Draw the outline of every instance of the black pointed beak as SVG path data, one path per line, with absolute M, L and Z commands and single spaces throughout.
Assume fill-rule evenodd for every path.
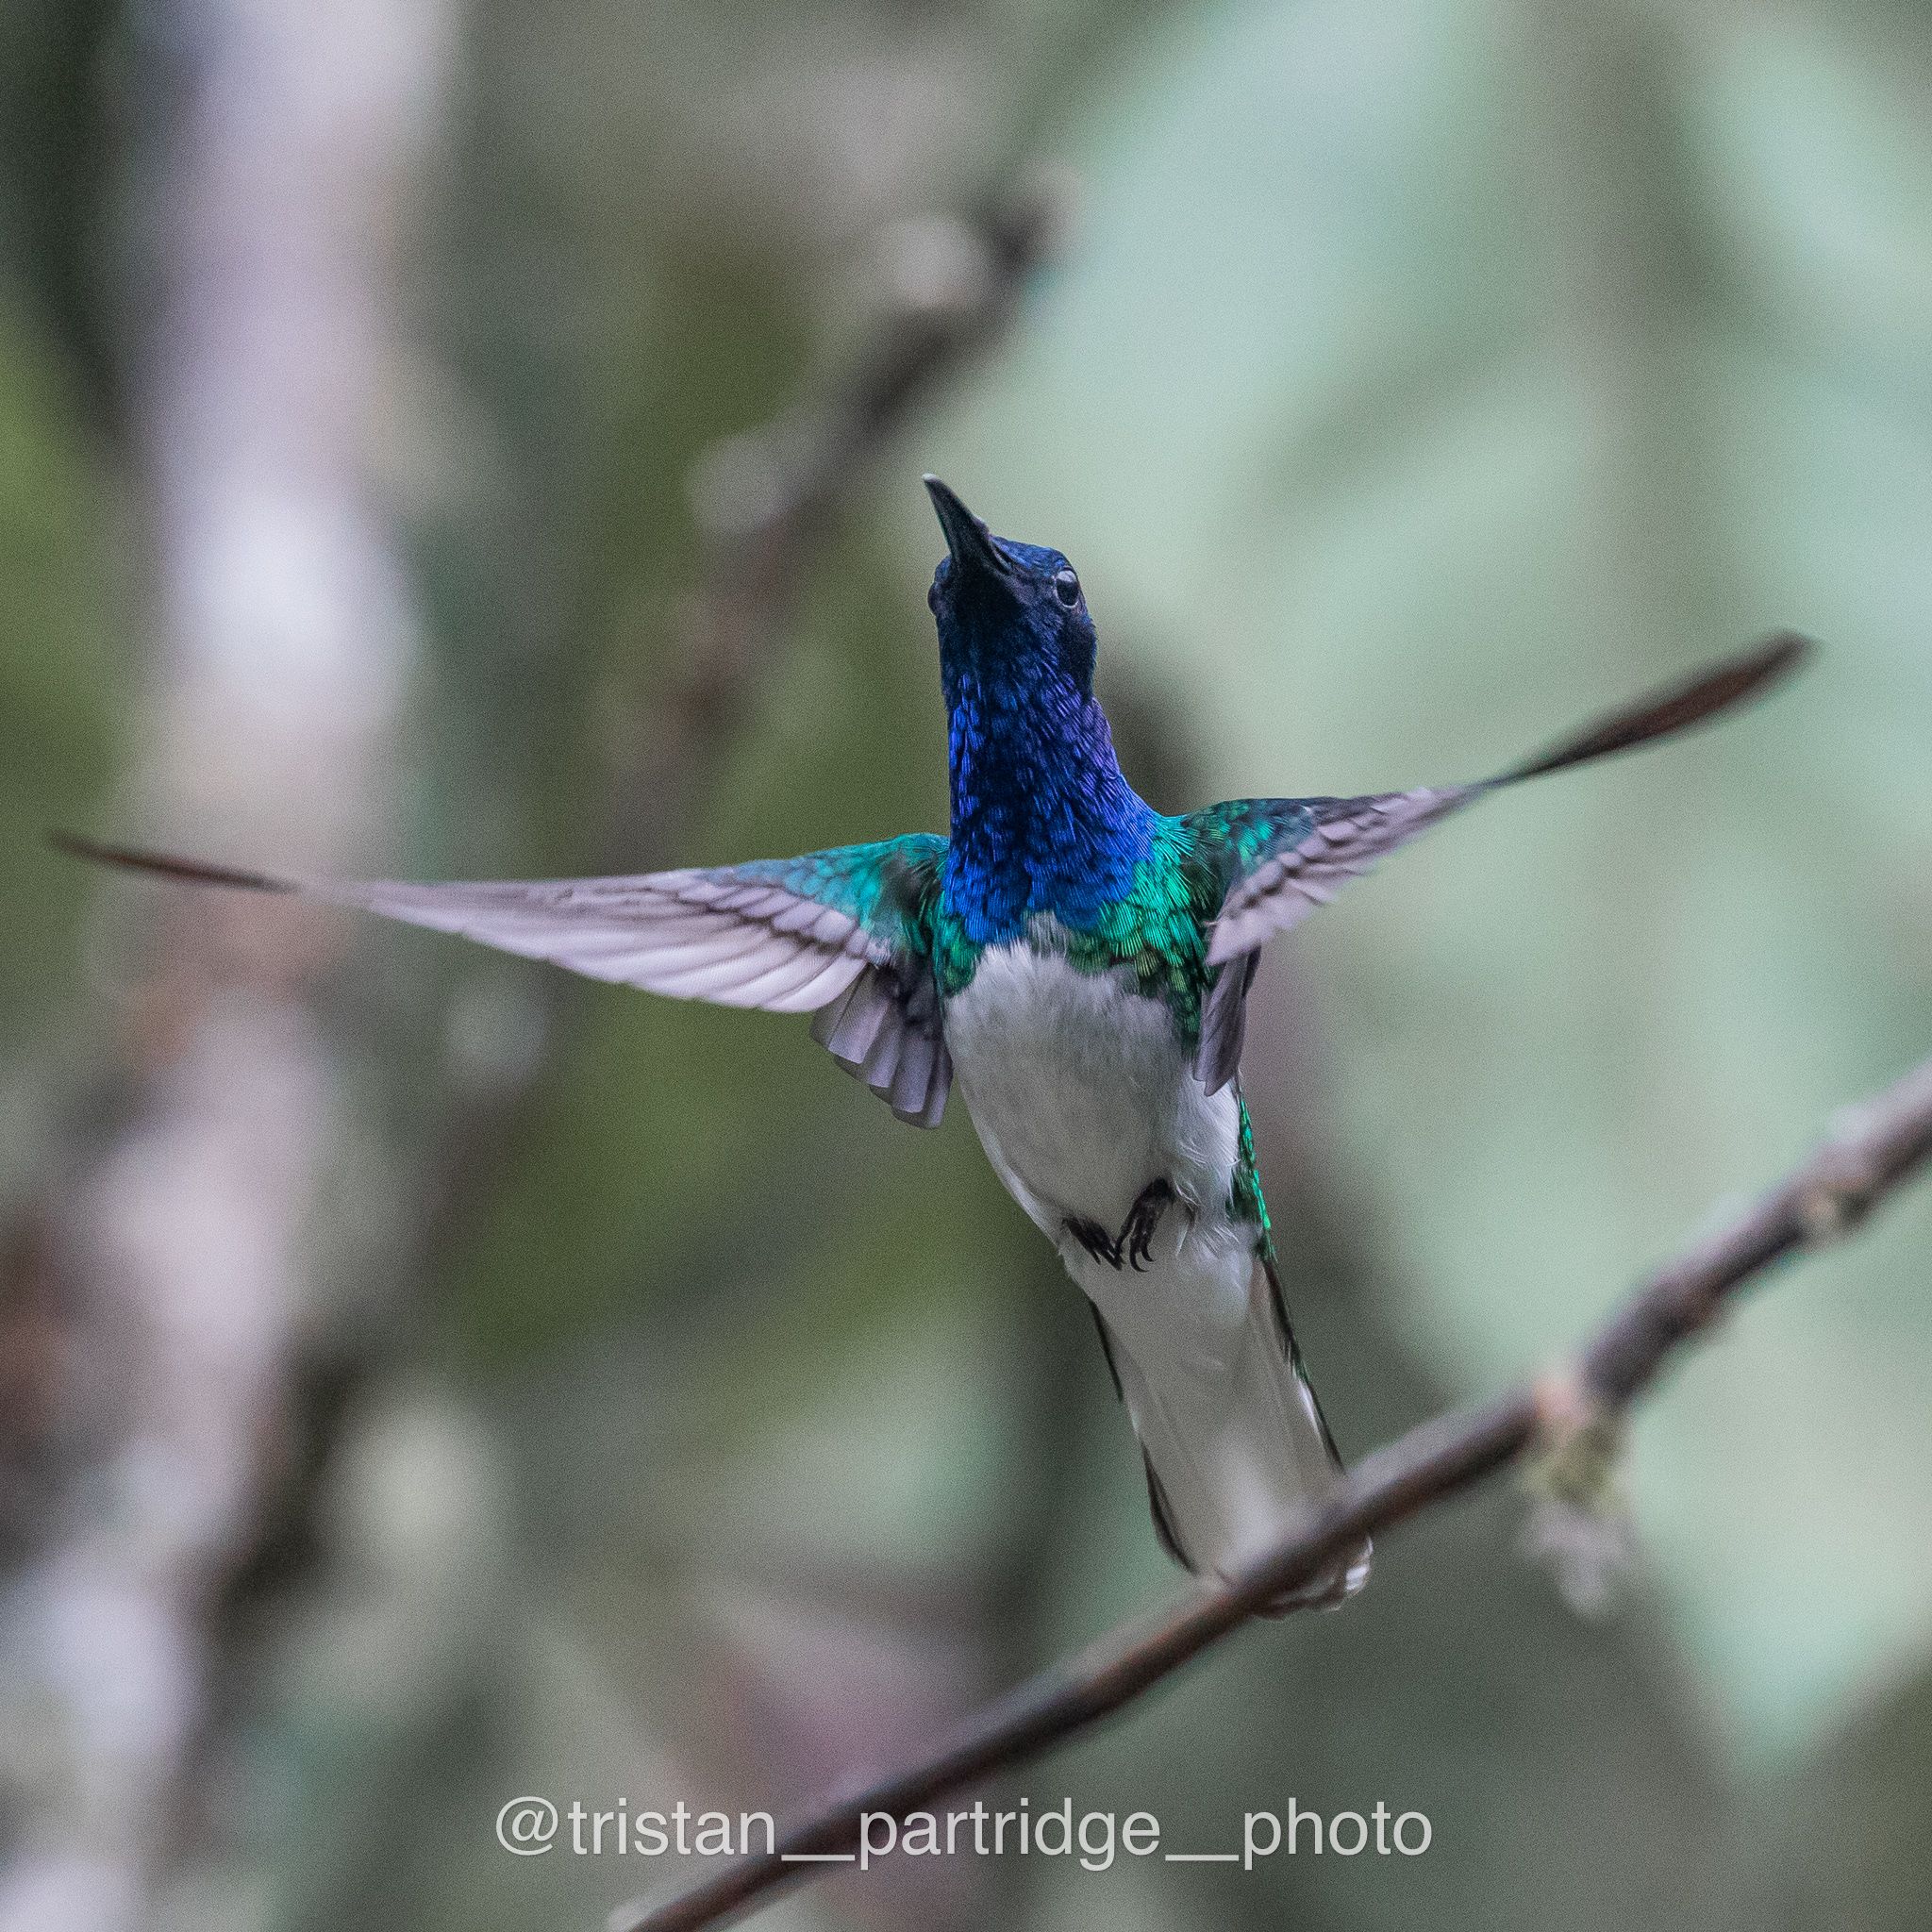
M 957 571 L 1004 582 L 1011 578 L 1012 566 L 1000 550 L 987 525 L 972 512 L 951 488 L 935 475 L 927 475 L 923 478 L 945 537 Z

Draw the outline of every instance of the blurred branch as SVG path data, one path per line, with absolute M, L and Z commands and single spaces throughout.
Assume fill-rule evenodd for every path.
M 702 801 L 702 787 L 745 724 L 785 636 L 800 588 L 841 511 L 913 414 L 1004 334 L 1030 275 L 1051 250 L 1067 197 L 1056 178 L 1029 181 L 977 212 L 901 225 L 888 267 L 888 298 L 850 367 L 818 398 L 763 429 L 731 440 L 699 465 L 692 491 L 704 542 L 698 581 L 682 618 L 675 685 L 652 698 L 618 737 L 636 748 L 609 775 L 595 863 L 631 870 L 671 855 Z M 299 1365 L 291 1445 L 278 1491 L 260 1514 L 255 1541 L 218 1610 L 232 1657 L 259 1603 L 302 1572 L 314 1555 L 316 1507 L 338 1444 L 353 1424 L 362 1393 L 400 1350 L 422 1307 L 398 1290 L 348 1338 L 319 1343 Z M 533 1041 L 513 1069 L 458 1106 L 429 1159 L 425 1207 L 412 1240 L 393 1262 L 396 1283 L 436 1279 L 441 1260 L 472 1224 L 542 1108 L 548 1057 L 539 1049 L 575 987 L 565 974 L 546 974 L 531 984 Z
M 43 1432 L 72 1444 L 8 1585 L 0 1645 L 0 1718 L 15 1855 L 0 1874 L 0 1927 L 103 1931 L 150 1921 L 166 1876 L 178 1802 L 220 1665 L 209 1607 L 254 1533 L 305 1324 L 326 1291 L 309 1224 L 341 1150 L 358 1133 L 339 1055 L 309 1000 L 326 951 L 302 924 L 236 910 L 165 919 L 116 951 L 127 984 L 95 1100 L 73 1131 L 35 1240 L 16 1253 L 8 1341 L 33 1341 L 43 1364 L 15 1393 L 47 1411 Z M 213 824 L 245 824 L 312 864 L 355 868 L 386 816 L 394 732 L 417 642 L 393 521 L 375 486 L 371 428 L 399 360 L 395 258 L 444 77 L 444 0 L 357 0 L 325 14 L 291 0 L 203 0 L 143 8 L 125 81 L 146 111 L 123 168 L 142 286 L 125 292 L 127 399 L 146 511 L 153 611 L 138 809 L 196 839 Z M 48 1347 L 49 1315 L 75 1338 Z
M 1114 1633 L 999 1699 L 924 1760 L 827 1802 L 780 1833 L 774 1853 L 742 1858 L 667 1903 L 613 1920 L 622 1932 L 692 1932 L 738 1917 L 775 1890 L 825 1872 L 827 1864 L 856 1851 L 866 1817 L 899 1818 L 1038 1757 L 1132 1702 L 1369 1532 L 1386 1531 L 1532 1454 L 1559 1466 L 1612 1437 L 1627 1407 L 1650 1387 L 1673 1354 L 1709 1325 L 1739 1291 L 1777 1261 L 1840 1237 L 1932 1157 L 1932 1059 L 1885 1091 L 1842 1114 L 1824 1145 L 1782 1182 L 1663 1267 L 1564 1366 L 1538 1384 L 1424 1424 L 1363 1461 L 1299 1530 L 1228 1583 L 1124 1633 Z
M 634 723 L 636 750 L 613 775 L 605 841 L 612 864 L 629 866 L 664 845 L 690 808 L 693 782 L 741 724 L 815 556 L 878 458 L 914 414 L 1005 332 L 1027 278 L 1045 258 L 1062 223 L 1068 194 L 1058 177 L 1044 174 L 974 214 L 900 223 L 888 237 L 886 306 L 846 374 L 823 395 L 763 428 L 722 442 L 696 466 L 691 490 L 704 541 L 698 589 L 685 614 L 678 682 Z
M 783 641 L 803 583 L 840 514 L 911 416 L 1003 335 L 1029 276 L 1046 257 L 1062 224 L 1068 193 L 1057 175 L 1037 176 L 975 213 L 900 224 L 888 251 L 887 302 L 848 370 L 819 397 L 765 427 L 724 441 L 696 465 L 691 491 L 703 539 L 702 561 L 672 658 L 677 675 L 613 736 L 625 749 L 609 777 L 592 869 L 630 871 L 669 860 L 700 802 L 701 786 L 745 725 Z M 528 1052 L 521 1077 L 502 1082 L 459 1113 L 438 1158 L 418 1264 L 431 1269 L 489 1192 L 536 1109 L 545 1056 Z M 574 985 L 562 974 L 542 980 L 536 1026 L 546 1033 Z

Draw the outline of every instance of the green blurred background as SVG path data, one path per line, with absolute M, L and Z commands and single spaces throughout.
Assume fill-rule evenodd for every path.
M 924 587 L 940 547 L 916 477 L 937 469 L 1001 530 L 1065 548 L 1089 586 L 1128 770 L 1164 808 L 1244 792 L 1344 792 L 1479 774 L 1650 682 L 1778 625 L 1829 647 L 1777 703 L 1684 746 L 1514 795 L 1424 844 L 1273 951 L 1245 1067 L 1305 1347 L 1348 1453 L 1548 1362 L 1652 1262 L 1932 1043 L 1932 7 L 1816 0 L 1259 0 L 1259 4 L 408 0 L 0 0 L 0 1926 L 587 1928 L 668 1868 L 499 1851 L 490 1827 L 505 1798 L 781 1807 L 913 1749 L 982 1696 L 1176 1587 L 1147 1525 L 1140 1468 L 1077 1296 L 987 1171 L 964 1116 L 909 1134 L 783 1019 L 676 1007 L 397 930 L 298 923 L 85 875 L 40 846 L 47 824 L 178 841 L 240 860 L 496 876 L 774 855 L 944 823 L 943 731 Z M 1422 1809 L 1427 1855 L 1221 1866 L 967 1860 L 824 1885 L 772 1910 L 774 1927 L 1918 1927 L 1932 1922 L 1932 1204 L 1921 1197 L 1751 1303 L 1642 1412 L 1627 1474 L 1641 1549 L 1613 1617 L 1580 1622 L 1518 1553 L 1521 1501 L 1499 1490 L 1388 1539 L 1370 1591 L 1341 1615 L 1257 1627 L 1003 1795 L 1157 1812 L 1174 1844 L 1218 1847 L 1248 1808 Z M 985 343 L 823 467 L 831 503 L 766 591 L 758 494 L 896 327 L 988 300 L 979 216 L 1044 182 L 1065 207 L 1045 260 Z M 689 669 L 738 596 L 766 599 L 737 651 Z

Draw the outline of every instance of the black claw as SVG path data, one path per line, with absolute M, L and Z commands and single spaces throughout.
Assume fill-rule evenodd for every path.
M 1122 1266 L 1122 1259 L 1119 1242 L 1096 1224 L 1089 1220 L 1074 1218 L 1066 1223 L 1067 1231 L 1090 1257 L 1117 1270 Z
M 1079 1218 L 1068 1219 L 1065 1229 L 1089 1256 L 1118 1271 L 1129 1265 L 1137 1272 L 1145 1272 L 1152 1262 L 1151 1245 L 1168 1206 L 1179 1199 L 1171 1184 L 1163 1178 L 1150 1183 L 1137 1198 L 1118 1235 L 1110 1235 L 1093 1222 Z
M 1117 1253 L 1124 1248 L 1127 1259 L 1136 1272 L 1144 1272 L 1151 1263 L 1151 1244 L 1168 1206 L 1177 1198 L 1171 1184 L 1163 1178 L 1150 1183 L 1138 1197 L 1115 1244 Z

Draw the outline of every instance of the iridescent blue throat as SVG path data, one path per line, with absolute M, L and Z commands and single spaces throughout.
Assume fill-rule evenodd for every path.
M 955 663 L 943 666 L 950 720 L 949 754 L 952 834 L 943 884 L 945 902 L 972 943 L 995 944 L 1021 939 L 1031 915 L 1049 912 L 1074 930 L 1089 930 L 1132 890 L 1135 870 L 1149 855 L 1158 816 L 1134 791 L 1120 770 L 1108 724 L 1099 704 L 1058 666 L 1045 676 L 1015 675 L 1011 666 Z

